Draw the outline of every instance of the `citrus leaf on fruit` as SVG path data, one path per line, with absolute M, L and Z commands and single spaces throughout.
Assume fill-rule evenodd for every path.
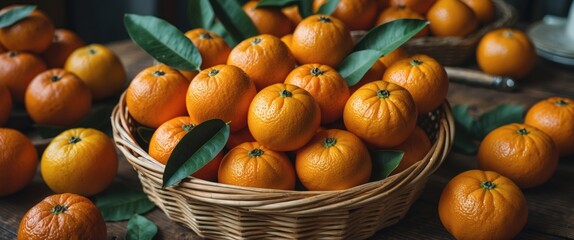
M 525 108 L 521 106 L 509 104 L 500 104 L 495 108 L 483 114 L 474 122 L 473 127 L 473 133 L 477 138 L 482 139 L 490 132 L 495 129 L 501 126 L 512 123 L 520 123 L 524 122 L 524 114 Z
M 36 5 L 23 5 L 25 6 L 16 7 L 8 11 L 1 15 L 0 16 L 0 28 L 4 28 L 9 26 L 28 16 L 36 9 Z
M 93 128 L 101 131 L 111 136 L 111 130 L 112 130 L 110 117 L 113 110 L 113 106 L 105 105 L 101 105 L 103 106 L 94 107 L 91 111 L 89 115 L 78 123 L 70 127 L 63 127 L 43 125 L 39 124 L 35 124 L 34 127 L 42 139 L 52 138 L 58 135 L 62 132 L 68 129 L 75 128 Z
M 424 28 L 429 22 L 425 20 L 415 19 L 400 19 L 382 24 L 368 31 L 357 43 L 353 51 L 357 51 L 367 49 L 373 49 L 381 51 L 385 55 L 394 50 L 406 42 Z
M 144 217 L 138 214 L 134 214 L 130 219 L 127 226 L 126 240 L 151 240 L 156 235 L 158 230 L 156 225 L 151 221 Z
M 382 55 L 380 51 L 368 49 L 365 50 L 357 51 L 350 54 L 345 58 L 339 66 L 337 70 L 340 74 L 346 81 L 349 86 L 352 86 L 359 82 L 365 74 Z
M 258 8 L 261 7 L 277 7 L 281 8 L 297 4 L 301 1 L 299 0 L 263 0 L 259 1 L 256 7 Z
M 105 221 L 122 221 L 130 219 L 134 213 L 141 214 L 148 212 L 156 206 L 148 199 L 146 194 L 142 190 L 127 187 L 119 184 L 116 184 L 111 186 L 103 192 L 93 197 L 93 201 L 102 214 Z
M 247 14 L 243 10 L 240 4 L 235 0 L 209 0 L 214 11 L 216 16 L 230 34 L 234 42 L 229 45 L 234 46 L 243 40 L 260 34 L 257 29 Z
M 164 20 L 151 16 L 144 16 L 133 14 L 126 14 L 124 17 L 124 24 L 131 39 L 149 54 L 158 61 L 174 68 L 190 71 L 199 71 L 202 60 L 199 52 L 192 42 L 178 29 Z
M 199 170 L 215 157 L 224 147 L 229 137 L 230 131 L 230 126 L 220 119 L 211 119 L 199 124 L 186 134 L 175 147 L 167 162 L 163 176 L 163 188 L 168 187 L 175 184 Z
M 327 2 L 321 5 L 317 13 L 329 15 L 334 12 L 339 2 L 339 0 L 327 0 Z
M 215 15 L 213 10 L 210 4 L 209 0 L 188 0 L 188 13 L 190 17 L 190 26 L 192 29 L 196 28 L 200 28 L 209 29 L 213 24 L 215 19 Z
M 312 6 L 313 0 L 300 0 L 298 5 L 300 16 L 301 14 L 302 19 L 303 19 L 309 16 L 313 15 L 313 11 Z
M 149 149 L 149 144 L 152 136 L 155 131 L 155 129 L 143 126 L 139 126 L 137 127 L 136 128 L 136 136 L 135 140 L 137 141 L 141 148 L 146 150 Z
M 384 179 L 389 176 L 389 175 L 400 163 L 404 155 L 404 152 L 395 150 L 376 150 L 371 153 L 371 156 L 373 163 L 371 178 L 372 181 L 376 181 Z
M 473 124 L 474 120 L 468 113 L 468 105 L 458 105 L 453 107 L 452 106 L 452 111 L 455 122 L 461 125 L 466 131 L 470 131 Z

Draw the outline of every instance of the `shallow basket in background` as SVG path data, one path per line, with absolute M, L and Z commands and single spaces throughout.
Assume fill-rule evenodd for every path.
M 431 114 L 425 115 L 419 122 L 430 134 L 434 144 L 428 154 L 420 161 L 406 170 L 382 180 L 367 183 L 347 190 L 331 191 L 291 191 L 241 187 L 222 184 L 189 177 L 173 187 L 162 189 L 162 175 L 165 167 L 153 159 L 135 141 L 137 123 L 128 115 L 124 93 L 112 114 L 113 135 L 116 145 L 136 171 L 146 194 L 170 219 L 184 225 L 203 237 L 211 239 L 308 239 L 312 238 L 347 239 L 366 239 L 381 229 L 394 224 L 403 218 L 413 203 L 421 194 L 429 177 L 442 163 L 451 149 L 454 135 L 454 122 L 448 101 Z

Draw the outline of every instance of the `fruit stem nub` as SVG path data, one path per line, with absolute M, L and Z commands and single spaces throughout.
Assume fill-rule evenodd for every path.
M 199 39 L 213 39 L 213 35 L 212 37 L 211 34 L 210 34 L 206 32 L 206 33 L 201 34 L 199 35 Z
M 195 127 L 194 124 L 188 123 L 190 124 L 186 124 L 182 125 L 182 129 L 187 132 L 189 132 Z
M 486 190 L 491 190 L 495 188 L 496 187 L 496 183 L 495 185 L 492 181 L 484 180 L 486 181 L 482 181 L 480 185 L 481 187 L 482 188 Z
M 330 23 L 331 21 L 331 19 L 327 16 L 321 15 L 323 16 L 319 16 L 318 20 L 323 23 Z
M 67 206 L 58 204 L 56 205 L 51 209 L 51 213 L 57 215 L 61 213 L 63 213 L 68 210 Z
M 563 107 L 563 106 L 567 106 L 569 103 L 563 99 L 560 99 L 554 103 L 557 105 Z
M 377 91 L 377 95 L 379 98 L 379 99 L 383 98 L 384 99 L 389 97 L 390 96 L 390 92 L 386 89 L 381 90 Z
M 517 132 L 519 135 L 526 135 L 530 133 L 526 128 L 520 128 L 522 129 L 518 129 Z
M 76 136 L 72 136 L 68 141 L 70 144 L 74 144 L 80 142 L 82 139 L 80 137 Z
M 311 69 L 310 73 L 314 76 L 316 77 L 317 76 L 324 74 L 324 73 L 325 72 L 320 69 L 316 67 L 315 67 Z
M 262 156 L 264 153 L 265 152 L 261 149 L 259 148 L 255 148 L 251 150 L 248 153 L 249 157 L 254 157 L 252 158 Z
M 50 77 L 51 82 L 56 82 L 62 79 L 60 78 L 62 77 L 55 75 L 54 75 Z
M 335 138 L 331 137 L 327 137 L 323 139 L 322 144 L 325 148 L 329 148 L 335 146 L 335 145 L 337 142 L 337 140 Z
M 257 45 L 262 42 L 262 39 L 258 37 L 256 38 L 252 41 L 251 40 L 251 45 Z
M 216 75 L 221 71 L 217 69 L 211 69 L 208 74 L 209 77 L 212 77 Z
M 165 72 L 161 70 L 157 70 L 153 72 L 153 75 L 156 76 L 164 76 L 165 74 Z
M 410 63 L 411 65 L 412 66 L 417 66 L 423 64 L 423 61 L 417 59 L 413 59 L 413 61 L 412 59 Z
M 286 89 L 284 89 L 280 91 L 280 96 L 285 98 L 288 97 L 292 97 L 292 93 L 288 90 Z

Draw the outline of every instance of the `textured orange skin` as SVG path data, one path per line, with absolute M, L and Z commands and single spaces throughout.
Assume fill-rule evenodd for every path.
M 24 216 L 20 222 L 18 230 L 18 239 L 41 240 L 80 239 L 86 239 L 103 240 L 107 238 L 107 229 L 103 218 L 100 212 L 97 208 L 89 199 L 79 195 L 68 193 L 56 194 L 47 197 L 30 209 Z M 67 208 L 63 213 L 55 214 L 51 212 L 53 208 L 58 205 L 64 206 Z
M 477 30 L 478 26 L 478 20 L 473 11 L 466 4 L 459 0 L 439 0 L 427 11 L 426 17 L 430 22 L 429 28 L 432 35 L 441 37 L 454 36 L 463 37 Z
M 138 73 L 131 82 L 126 91 L 126 105 L 131 116 L 140 124 L 153 128 L 157 128 L 163 123 L 175 117 L 187 115 L 185 100 L 189 83 L 186 78 L 177 71 L 165 65 L 156 65 L 147 68 Z M 159 75 L 155 73 L 163 72 L 165 75 Z
M 244 128 L 233 133 L 231 133 L 225 146 L 229 149 L 231 149 L 245 142 L 254 142 L 255 140 L 251 134 L 248 127 L 244 127 Z
M 10 92 L 6 86 L 0 85 L 0 127 L 2 127 L 8 120 L 11 114 L 12 108 L 12 98 Z
M 39 54 L 46 50 L 50 45 L 54 36 L 55 28 L 53 22 L 44 13 L 37 9 L 35 9 L 30 15 L 13 24 L 10 26 L 4 28 L 0 28 L 0 43 L 8 50 L 29 52 Z M 17 6 L 15 5 L 11 5 L 0 10 L 0 14 L 3 14 L 7 11 Z
M 264 34 L 246 39 L 233 48 L 227 61 L 227 64 L 236 66 L 242 69 L 248 75 L 255 85 L 258 91 L 270 85 L 283 82 L 289 73 L 294 69 L 296 62 L 288 46 L 277 37 L 268 34 Z
M 431 149 L 432 145 L 427 135 L 423 129 L 417 126 L 416 126 L 410 136 L 403 142 L 397 146 L 393 147 L 394 150 L 399 150 L 404 152 L 403 158 L 400 163 L 389 175 L 393 175 L 401 172 L 405 170 L 416 163 L 424 158 L 428 154 Z
M 245 142 L 230 150 L 224 157 L 220 165 L 218 175 L 218 179 L 220 183 L 247 187 L 252 187 L 274 189 L 293 190 L 295 186 L 295 171 L 291 162 L 283 152 L 274 151 L 256 142 Z M 264 153 L 257 157 L 250 156 L 249 152 L 254 149 L 261 149 Z
M 0 128 L 0 196 L 4 196 L 12 194 L 22 189 L 30 183 L 35 174 L 38 163 L 38 154 L 32 142 L 23 134 L 16 130 L 5 128 Z
M 569 98 L 561 97 L 551 97 L 540 101 L 533 105 L 527 112 L 525 118 L 525 123 L 541 130 L 550 136 L 556 145 L 560 155 L 562 156 L 566 156 L 574 153 L 574 100 Z
M 461 173 L 450 180 L 443 190 L 439 201 L 438 210 L 440 219 L 445 228 L 457 239 L 512 239 L 519 233 L 526 223 L 528 216 L 527 202 L 523 194 L 516 184 L 509 179 L 495 172 L 490 171 L 470 170 Z M 488 190 L 481 187 L 482 181 L 490 181 L 496 186 L 492 189 Z
M 379 148 L 388 148 L 396 146 L 405 141 L 414 129 L 416 125 L 417 115 L 417 108 L 411 95 L 407 90 L 400 86 L 395 84 L 383 81 L 376 81 L 367 84 L 355 91 L 348 100 L 345 106 L 343 116 L 345 127 L 351 132 L 355 134 L 365 141 Z M 380 98 L 376 93 L 381 90 L 387 90 L 390 96 L 386 98 Z
M 98 44 L 91 44 L 80 48 L 79 48 L 70 54 L 64 66 L 65 69 L 75 74 L 81 79 L 91 88 L 93 97 L 97 100 L 109 97 L 119 92 L 126 81 L 126 70 L 117 55 L 104 45 Z
M 368 30 L 372 28 L 378 13 L 378 4 L 376 0 L 340 0 L 337 6 L 331 15 L 339 19 L 351 30 Z M 315 0 L 313 3 L 313 8 L 316 12 L 320 7 L 320 6 L 326 2 L 326 0 Z
M 29 53 L 9 51 L 5 53 L 0 54 L 0 85 L 5 85 L 10 90 L 13 102 L 20 103 L 24 103 L 24 98 L 26 89 L 34 77 L 42 72 L 46 71 L 47 67 L 43 60 L 35 55 Z
M 75 75 L 65 70 L 56 68 L 48 70 L 36 76 L 30 83 L 26 91 L 25 100 L 26 111 L 34 122 L 39 124 L 70 127 L 85 118 L 90 112 L 92 104 L 92 96 L 89 87 Z M 56 81 L 52 80 L 53 76 L 60 79 Z
M 389 0 L 389 3 L 391 7 L 401 6 L 405 6 L 422 15 L 425 15 L 429 10 L 437 1 L 438 0 Z
M 350 96 L 350 92 L 345 80 L 336 70 L 329 66 L 318 64 L 305 64 L 294 69 L 287 77 L 284 83 L 294 85 L 304 89 L 310 93 L 319 105 L 321 112 L 321 124 L 331 123 L 341 118 L 346 101 Z M 322 73 L 316 76 L 312 73 L 313 69 L 319 69 Z
M 226 43 L 224 39 L 214 33 L 201 28 L 197 28 L 185 32 L 185 36 L 189 38 L 193 43 L 198 50 L 202 58 L 201 69 L 209 68 L 210 67 L 221 64 L 225 64 L 231 50 L 230 46 Z
M 475 14 L 479 22 L 479 23 L 486 24 L 494 20 L 495 18 L 495 14 L 496 8 L 492 0 L 462 0 Z
M 321 118 L 319 105 L 316 102 L 311 94 L 305 90 L 296 86 L 288 84 L 278 83 L 262 89 L 255 97 L 249 106 L 248 119 L 248 126 L 251 133 L 258 142 L 272 150 L 281 151 L 290 151 L 295 150 L 305 145 L 313 136 L 319 127 Z M 280 93 L 284 90 L 288 91 L 293 95 L 290 97 L 282 97 Z
M 293 36 L 292 34 L 288 34 L 284 36 L 279 39 L 286 44 L 285 45 L 289 48 L 290 52 L 291 50 L 291 45 Z
M 68 57 L 72 52 L 81 47 L 85 45 L 84 41 L 75 33 L 73 31 L 66 29 L 56 29 L 54 37 L 50 45 L 41 55 L 44 60 L 49 68 L 63 68 Z
M 521 188 L 530 188 L 538 186 L 544 183 L 551 178 L 557 167 L 559 157 L 555 144 L 549 136 L 540 130 L 525 124 L 519 124 L 515 123 L 502 126 L 492 131 L 484 138 L 479 147 L 477 157 L 479 169 L 497 172 L 511 179 Z M 525 135 L 518 134 L 518 129 L 526 129 L 529 133 Z
M 414 11 L 407 7 L 401 6 L 393 6 L 395 7 L 390 7 L 382 11 L 378 16 L 376 21 L 376 25 L 380 25 L 394 20 L 401 19 L 420 19 L 425 20 L 425 18 L 420 14 Z M 418 38 L 427 36 L 429 34 L 429 30 L 428 26 L 427 26 L 417 33 L 413 38 Z
M 342 190 L 357 186 L 368 182 L 371 175 L 372 165 L 371 157 L 367 148 L 360 138 L 348 131 L 335 129 L 318 131 L 311 141 L 297 151 L 295 163 L 297 176 L 306 189 L 311 191 Z M 322 142 L 327 138 L 333 138 L 337 141 L 333 146 L 327 147 Z
M 476 53 L 478 65 L 485 72 L 494 75 L 511 77 L 516 80 L 521 79 L 527 76 L 534 66 L 537 56 L 534 46 L 526 34 L 520 30 L 507 28 L 500 28 L 487 33 L 483 37 L 478 44 Z
M 247 114 L 249 105 L 256 94 L 256 90 L 254 84 L 243 70 L 232 65 L 219 65 L 203 70 L 197 75 L 188 87 L 186 98 L 186 105 L 188 113 L 192 121 L 199 124 L 209 119 L 218 118 L 230 123 L 230 131 L 234 132 L 245 127 L 247 123 Z M 216 75 L 210 76 L 210 72 L 219 71 Z
M 386 69 L 386 68 L 381 61 L 376 61 L 373 65 L 365 74 L 358 83 L 350 87 L 351 93 L 355 92 L 359 88 L 367 83 L 379 80 L 381 80 Z
M 419 114 L 430 112 L 440 106 L 444 101 L 448 93 L 449 81 L 444 67 L 434 59 L 426 55 L 418 54 L 396 62 L 387 69 L 382 80 L 397 84 L 408 90 L 411 94 L 417 106 Z M 419 65 L 413 65 L 413 61 L 420 61 Z
M 276 8 L 256 8 L 258 1 L 248 1 L 242 8 L 252 21 L 260 34 L 268 34 L 273 35 L 279 38 L 293 31 L 294 26 L 290 18 L 285 15 L 280 9 Z
M 96 194 L 107 188 L 117 174 L 118 165 L 117 154 L 113 142 L 107 135 L 100 131 L 88 128 L 74 128 L 65 131 L 54 138 L 44 151 L 41 161 L 41 174 L 44 181 L 53 192 L 58 193 L 73 193 L 88 197 Z M 70 143 L 71 137 L 78 137 L 81 141 L 74 143 Z
M 385 70 L 391 65 L 401 59 L 408 57 L 408 55 L 406 51 L 402 48 L 399 47 L 391 52 L 379 58 L 379 61 L 384 65 L 385 69 Z
M 291 45 L 291 49 L 295 58 L 299 64 L 316 63 L 324 64 L 333 67 L 337 67 L 340 63 L 351 51 L 353 47 L 353 40 L 349 30 L 341 20 L 331 16 L 317 14 L 319 15 L 312 15 L 304 19 L 298 24 L 293 33 L 293 37 Z M 320 19 L 328 19 L 328 22 L 325 22 Z

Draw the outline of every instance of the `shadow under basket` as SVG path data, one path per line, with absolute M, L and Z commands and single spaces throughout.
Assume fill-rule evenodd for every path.
M 202 237 L 213 239 L 260 239 L 264 238 L 281 239 L 364 239 L 373 235 L 379 230 L 394 224 L 403 218 L 413 203 L 421 194 L 429 177 L 442 163 L 451 149 L 454 135 L 454 122 L 449 104 L 445 101 L 435 113 L 422 116 L 430 119 L 420 122 L 432 123 L 426 129 L 432 131 L 434 140 L 432 148 L 423 159 L 404 171 L 382 180 L 367 183 L 350 189 L 334 191 L 299 191 L 277 190 L 234 186 L 188 177 L 175 186 L 161 189 L 164 166 L 153 159 L 139 146 L 134 137 L 137 125 L 128 113 L 124 94 L 120 99 L 112 114 L 113 135 L 116 145 L 136 171 L 146 194 L 170 219 L 186 226 Z

